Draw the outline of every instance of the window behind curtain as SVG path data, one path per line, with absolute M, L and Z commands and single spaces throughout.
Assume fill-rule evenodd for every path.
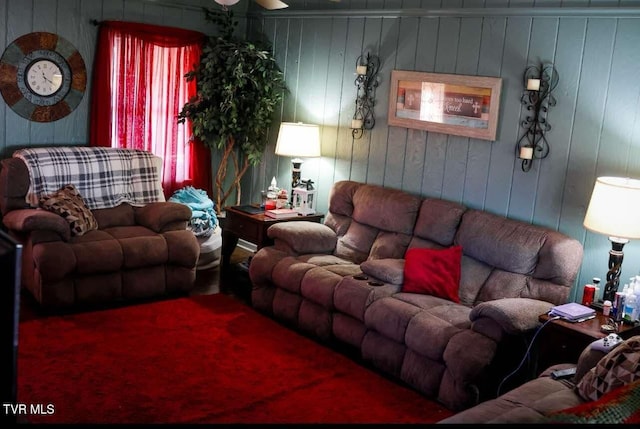
M 196 92 L 195 81 L 186 82 L 185 75 L 199 63 L 204 35 L 194 31 L 143 24 L 106 21 L 101 24 L 95 63 L 92 90 L 91 135 L 91 145 L 147 150 L 163 158 L 163 186 L 166 197 L 170 196 L 177 189 L 190 185 L 211 192 L 210 153 L 200 142 L 191 141 L 192 136 L 189 123 L 178 124 L 177 116 L 183 106 Z

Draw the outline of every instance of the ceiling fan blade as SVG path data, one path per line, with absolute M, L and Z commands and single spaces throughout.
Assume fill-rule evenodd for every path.
M 217 3 L 224 6 L 230 6 L 235 4 L 238 3 L 239 0 L 213 0 Z
M 289 6 L 285 3 L 279 0 L 255 0 L 256 4 L 257 3 L 264 8 L 270 10 L 274 10 L 286 8 Z

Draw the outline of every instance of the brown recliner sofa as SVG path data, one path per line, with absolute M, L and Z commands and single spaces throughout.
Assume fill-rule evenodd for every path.
M 582 260 L 583 248 L 578 241 L 556 231 L 474 209 L 444 199 L 424 198 L 399 190 L 349 181 L 341 181 L 333 185 L 324 224 L 309 222 L 280 223 L 269 228 L 268 234 L 275 244 L 259 250 L 252 259 L 249 272 L 253 286 L 251 301 L 255 308 L 316 338 L 353 346 L 363 359 L 455 411 L 467 408 L 494 395 L 497 382 L 516 366 L 525 349 L 527 340 L 539 325 L 538 316 L 566 301 Z M 403 291 L 405 256 L 409 248 L 447 249 L 454 246 L 462 246 L 461 275 L 458 288 L 460 303 L 428 294 Z
M 186 229 L 191 213 L 189 207 L 178 203 L 159 201 L 139 207 L 124 203 L 115 207 L 91 210 L 99 227 L 79 236 L 72 235 L 67 221 L 61 215 L 31 206 L 24 200 L 30 185 L 29 171 L 21 159 L 14 157 L 0 161 L 0 211 L 3 225 L 11 235 L 23 244 L 22 284 L 44 309 L 64 309 L 111 304 L 125 301 L 184 293 L 192 290 L 195 284 L 196 266 L 200 247 L 194 234 Z

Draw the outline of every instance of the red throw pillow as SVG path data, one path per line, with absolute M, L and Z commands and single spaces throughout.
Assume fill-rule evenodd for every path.
M 426 294 L 446 299 L 458 303 L 460 302 L 458 291 L 461 273 L 462 246 L 453 246 L 445 249 L 412 248 L 408 250 L 405 255 L 404 280 L 402 292 L 408 292 Z

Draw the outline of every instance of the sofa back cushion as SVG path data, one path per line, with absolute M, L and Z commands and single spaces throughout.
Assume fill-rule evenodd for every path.
M 98 223 L 99 229 L 104 229 L 117 226 L 132 226 L 136 224 L 135 219 L 135 212 L 133 207 L 126 203 L 124 203 L 112 208 L 98 209 L 92 211 Z
M 338 238 L 335 255 L 359 263 L 369 259 L 402 258 L 410 242 L 421 200 L 419 197 L 400 190 L 349 181 L 335 183 L 330 199 L 329 212 L 325 223 L 336 231 Z
M 0 213 L 3 215 L 12 210 L 20 209 L 28 207 L 25 199 L 29 186 L 29 174 L 25 165 L 21 160 L 14 158 L 10 158 L 0 161 Z
M 342 238 L 346 233 L 350 226 L 352 221 L 353 209 L 353 195 L 355 191 L 362 184 L 351 181 L 340 181 L 335 183 L 331 190 L 329 198 L 329 208 L 324 220 L 324 224 L 334 230 L 338 238 Z M 342 251 L 335 251 L 338 255 L 349 249 L 338 243 L 338 245 L 342 247 Z M 363 260 L 360 255 L 359 259 Z
M 373 227 L 379 230 L 393 232 L 408 235 L 412 234 L 420 205 L 421 201 L 419 197 L 397 189 L 384 188 L 374 185 L 363 185 L 357 189 L 353 196 L 353 203 L 354 207 L 353 218 L 356 222 Z
M 463 213 L 466 211 L 466 207 L 458 203 L 445 200 L 431 198 L 427 198 L 422 201 L 419 213 L 413 233 L 415 240 L 416 247 L 424 247 L 417 244 L 423 242 L 419 239 L 430 241 L 440 246 L 447 247 L 451 246 L 462 218 Z
M 539 252 L 545 240 L 546 232 L 527 224 L 478 210 L 470 210 L 465 213 L 456 237 L 456 242 L 463 246 L 465 254 L 502 270 L 522 274 L 533 274 L 537 261 Z
M 540 299 L 556 304 L 565 303 L 582 259 L 582 245 L 576 240 L 552 230 L 478 210 L 470 210 L 465 212 L 455 238 L 455 243 L 462 246 L 464 254 L 475 262 L 467 260 L 462 267 L 465 291 L 460 294 L 466 297 L 465 301 L 475 296 L 474 303 L 503 298 L 513 298 L 518 297 Z M 473 270 L 475 275 L 470 275 L 466 270 Z M 484 275 L 476 275 L 479 270 Z

